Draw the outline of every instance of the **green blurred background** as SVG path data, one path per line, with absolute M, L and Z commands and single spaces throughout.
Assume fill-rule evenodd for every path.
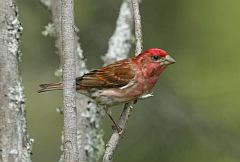
M 240 124 L 239 111 L 240 105 L 239 99 L 240 85 L 239 45 L 240 39 L 239 0 L 143 0 L 141 7 L 142 20 L 144 39 L 144 48 L 156 47 L 165 48 L 178 62 L 167 69 L 155 89 L 155 96 L 146 100 L 137 103 L 129 121 L 125 135 L 115 156 L 115 162 L 221 162 L 240 162 Z M 55 109 L 62 106 L 61 92 L 55 92 L 43 94 L 36 94 L 39 83 L 58 81 L 58 78 L 53 75 L 58 66 L 58 57 L 55 52 L 54 39 L 49 37 L 44 37 L 41 33 L 46 25 L 51 21 L 51 13 L 42 6 L 38 0 L 18 0 L 20 16 L 24 28 L 21 46 L 23 54 L 22 61 L 22 72 L 27 100 L 27 108 L 28 130 L 31 137 L 35 139 L 32 158 L 34 162 L 53 162 L 58 160 L 60 156 L 60 139 L 62 127 L 62 117 Z M 101 56 L 106 52 L 109 38 L 113 32 L 121 1 L 117 0 L 78 0 L 75 4 L 76 23 L 80 29 L 79 34 L 89 70 L 102 66 Z M 111 122 L 106 118 L 104 122 L 105 137 L 106 141 L 111 133 Z M 117 117 L 120 109 L 116 108 L 113 114 Z

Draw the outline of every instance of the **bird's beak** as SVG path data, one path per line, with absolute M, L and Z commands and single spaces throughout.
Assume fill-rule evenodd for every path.
M 168 54 L 165 58 L 164 63 L 166 65 L 168 65 L 176 63 L 176 61 L 169 55 Z

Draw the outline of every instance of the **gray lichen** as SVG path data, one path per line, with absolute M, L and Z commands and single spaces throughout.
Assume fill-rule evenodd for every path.
M 81 114 L 81 116 L 87 118 L 89 122 L 92 126 L 96 128 L 100 128 L 101 118 L 98 118 L 105 115 L 104 111 L 98 111 L 102 109 L 100 107 L 99 109 L 94 101 L 89 101 L 85 112 Z
M 78 124 L 79 122 L 78 139 L 78 144 L 80 152 L 85 154 L 84 157 L 83 161 L 92 162 L 98 161 L 97 159 L 101 157 L 104 150 L 103 131 L 101 127 L 102 122 L 102 118 L 103 118 L 105 114 L 104 113 L 100 107 L 97 107 L 96 103 L 89 98 L 82 96 L 84 95 L 78 95 L 82 97 L 77 99 L 83 103 L 78 105 L 79 106 L 83 106 L 78 108 L 79 117 Z
M 27 140 L 27 150 L 29 154 L 32 154 L 33 147 L 34 139 L 33 138 L 29 138 L 27 135 L 28 142 Z
M 103 136 L 104 134 L 102 129 L 97 129 L 97 131 L 93 131 L 89 134 L 87 136 L 87 143 L 84 147 L 85 150 L 87 155 L 88 155 L 87 157 L 87 161 L 91 162 L 98 161 L 101 157 L 103 155 L 105 144 L 103 140 Z
M 42 30 L 42 35 L 44 35 L 45 37 L 48 36 L 53 37 L 57 34 L 56 33 L 55 27 L 53 23 L 49 23 L 45 26 L 45 30 L 43 32 Z
M 79 42 L 79 37 L 77 35 L 78 30 L 75 26 L 75 50 L 76 48 L 75 52 L 75 56 L 77 61 L 76 62 L 76 73 L 77 77 L 79 77 L 83 75 L 88 72 L 86 64 L 86 60 L 83 54 L 83 49 L 82 51 L 81 44 Z
M 18 18 L 18 14 L 14 15 L 16 16 L 10 16 L 7 27 L 8 33 L 8 38 L 9 36 L 8 43 L 8 50 L 10 53 L 11 54 L 15 56 L 17 55 L 19 57 L 17 57 L 20 61 L 21 54 L 19 50 L 19 41 L 21 33 L 23 29 L 23 27 L 22 27 L 20 22 Z M 16 12 L 17 14 L 17 11 Z
M 10 0 L 2 0 L 0 3 L 0 21 L 1 25 L 0 36 L 2 38 L 0 44 L 0 58 L 1 56 L 0 64 L 1 70 L 0 81 L 0 115 L 1 119 L 0 126 L 0 144 L 1 148 L 0 155 L 0 161 L 14 161 L 22 161 L 29 162 L 31 161 L 27 146 L 27 133 L 25 111 L 25 97 L 23 92 L 22 79 L 21 81 L 19 66 L 21 54 L 19 47 L 21 33 L 23 29 L 20 22 L 18 18 L 18 11 L 14 1 Z
M 40 1 L 49 11 L 51 9 L 52 5 L 52 1 L 50 0 L 40 0 Z
M 58 77 L 62 77 L 63 70 L 64 69 L 61 68 L 57 69 L 54 73 L 54 75 Z
M 18 146 L 13 147 L 12 149 L 8 151 L 8 153 L 14 155 L 14 156 L 19 155 L 22 157 L 18 159 L 24 159 L 24 161 L 30 161 L 29 156 L 32 152 L 32 145 L 34 140 L 28 137 L 26 130 L 27 130 L 26 126 L 25 111 L 25 96 L 23 92 L 24 88 L 23 89 L 21 78 L 16 84 L 15 86 L 9 88 L 9 92 L 8 95 L 7 95 L 10 101 L 8 107 L 11 112 L 10 112 L 15 119 L 10 119 L 13 120 L 17 120 L 16 123 L 18 123 L 16 128 L 14 128 L 12 129 L 16 131 L 16 139 L 13 139 L 14 142 L 18 141 Z M 23 145 L 25 148 L 26 149 L 20 149 Z M 14 121 L 9 121 L 10 123 Z
M 9 109 L 17 111 L 21 111 L 22 115 L 24 113 L 24 109 L 22 107 L 25 102 L 25 95 L 23 93 L 23 87 L 21 81 L 19 81 L 14 87 L 10 87 L 9 90 L 9 92 L 8 97 L 9 97 L 11 101 L 9 105 Z M 20 108 L 19 110 L 19 106 L 20 104 Z
M 116 24 L 116 28 L 113 35 L 112 36 L 109 41 L 109 47 L 107 53 L 102 58 L 105 64 L 106 65 L 118 60 L 121 60 L 126 58 L 131 48 L 132 40 L 132 27 L 133 23 L 132 19 L 132 15 L 130 7 L 130 3 L 128 1 L 124 1 L 121 6 L 118 19 L 117 20 Z

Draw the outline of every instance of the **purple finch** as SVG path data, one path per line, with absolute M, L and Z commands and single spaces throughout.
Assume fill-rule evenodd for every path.
M 172 64 L 176 62 L 167 52 L 161 49 L 156 48 L 152 48 L 147 50 L 133 58 L 129 58 L 112 63 L 107 66 L 96 69 L 85 74 L 81 77 L 76 78 L 76 88 L 77 92 L 85 95 L 95 100 L 98 104 L 102 105 L 109 106 L 115 105 L 121 103 L 125 103 L 136 100 L 141 97 L 150 93 L 158 80 L 160 75 L 168 65 Z M 42 92 L 63 89 L 63 83 L 62 82 L 58 83 L 42 84 L 40 85 L 41 89 L 37 92 Z
M 142 98 L 148 94 L 151 93 L 153 88 L 158 80 L 160 75 L 168 65 L 172 64 L 176 62 L 167 52 L 161 49 L 157 48 L 152 48 L 147 50 L 133 58 L 129 58 L 112 63 L 105 67 L 102 67 L 95 70 L 89 72 L 80 77 L 76 78 L 76 91 L 89 97 L 96 101 L 98 105 L 103 105 L 105 108 L 114 105 L 122 103 L 127 103 L 133 101 L 137 101 L 137 99 Z M 37 92 L 42 92 L 63 89 L 63 83 L 62 82 L 58 83 L 42 84 L 40 85 L 41 89 Z M 117 126 L 109 113 L 107 112 L 109 116 L 116 126 Z

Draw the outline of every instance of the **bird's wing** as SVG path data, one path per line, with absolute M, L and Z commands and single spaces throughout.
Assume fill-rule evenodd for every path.
M 119 88 L 125 86 L 132 81 L 135 76 L 135 71 L 132 67 L 131 61 L 129 59 L 127 60 L 123 60 L 109 65 L 105 67 L 100 68 L 89 72 L 90 73 L 87 73 L 81 77 L 77 78 L 76 83 L 77 81 L 77 86 L 83 87 L 86 88 L 96 88 L 100 89 L 109 88 Z

